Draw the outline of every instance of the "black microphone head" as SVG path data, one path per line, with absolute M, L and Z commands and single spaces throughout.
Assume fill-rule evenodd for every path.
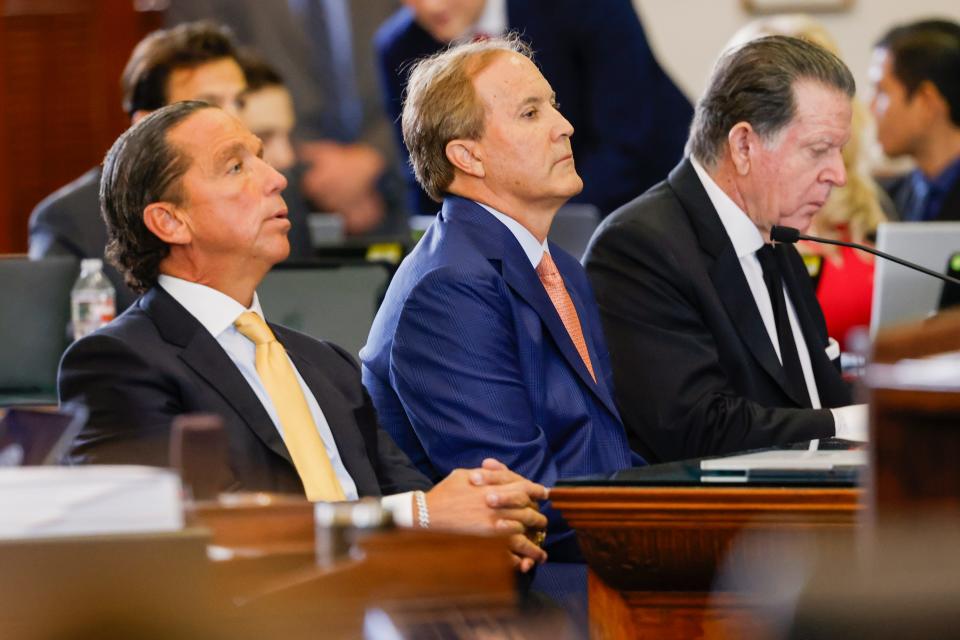
M 775 225 L 771 227 L 770 233 L 770 237 L 772 241 L 783 243 L 796 243 L 800 238 L 800 234 L 798 230 L 791 227 L 779 226 Z

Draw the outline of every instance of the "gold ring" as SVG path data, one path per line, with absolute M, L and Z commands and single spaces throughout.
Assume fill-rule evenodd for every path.
M 542 547 L 545 541 L 547 534 L 545 530 L 538 530 L 533 532 L 531 537 L 531 541 L 539 547 Z

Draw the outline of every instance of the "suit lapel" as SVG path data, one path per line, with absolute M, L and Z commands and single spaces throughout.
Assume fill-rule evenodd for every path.
M 355 428 L 356 418 L 350 403 L 338 390 L 321 368 L 294 348 L 286 337 L 286 330 L 282 327 L 270 324 L 273 331 L 285 348 L 290 358 L 319 405 L 333 436 L 340 458 L 349 474 L 354 481 L 361 495 L 373 495 L 369 487 L 378 488 L 379 484 L 371 466 L 363 455 L 358 456 L 356 452 L 365 452 L 366 446 L 360 430 Z
M 181 348 L 180 358 L 222 396 L 238 415 L 266 446 L 292 464 L 292 459 L 270 417 L 242 374 L 217 341 L 178 303 L 160 287 L 154 287 L 145 295 L 142 303 L 147 314 L 153 317 L 158 329 L 165 340 Z
M 500 263 L 502 276 L 513 291 L 537 313 L 563 357 L 581 380 L 614 415 L 618 415 L 609 394 L 603 393 L 588 371 L 548 294 L 526 255 L 509 230 L 481 207 L 468 200 L 448 197 L 444 205 L 444 217 L 458 219 L 470 228 L 470 236 L 487 258 Z M 581 304 L 578 308 L 582 323 L 584 312 Z
M 669 176 L 668 181 L 676 196 L 686 211 L 702 248 L 713 261 L 708 267 L 710 278 L 725 309 L 741 339 L 767 374 L 778 384 L 785 393 L 801 406 L 808 404 L 799 401 L 787 380 L 785 371 L 778 358 L 733 246 L 716 211 L 713 206 L 689 159 L 685 159 Z

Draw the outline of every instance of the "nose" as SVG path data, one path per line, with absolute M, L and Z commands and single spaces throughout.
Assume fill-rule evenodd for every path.
M 834 185 L 834 186 L 841 187 L 845 185 L 847 180 L 847 176 L 842 154 L 841 150 L 838 148 L 833 153 L 830 164 L 826 167 L 821 175 L 821 179 Z
M 555 139 L 559 139 L 563 137 L 571 138 L 574 132 L 574 129 L 572 125 L 562 114 L 559 110 L 554 109 L 557 120 L 553 128 L 553 135 Z
M 288 182 L 285 176 L 263 160 L 257 159 L 266 175 L 265 184 L 265 190 L 268 195 L 272 195 L 276 193 L 280 193 L 286 189 Z

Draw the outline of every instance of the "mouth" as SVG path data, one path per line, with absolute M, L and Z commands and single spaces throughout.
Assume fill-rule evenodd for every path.
M 570 153 L 558 159 L 555 163 L 555 164 L 559 164 L 573 160 L 573 156 L 572 153 Z
M 286 220 L 288 217 L 288 210 L 285 208 L 279 210 L 270 216 L 270 219 L 281 219 Z

